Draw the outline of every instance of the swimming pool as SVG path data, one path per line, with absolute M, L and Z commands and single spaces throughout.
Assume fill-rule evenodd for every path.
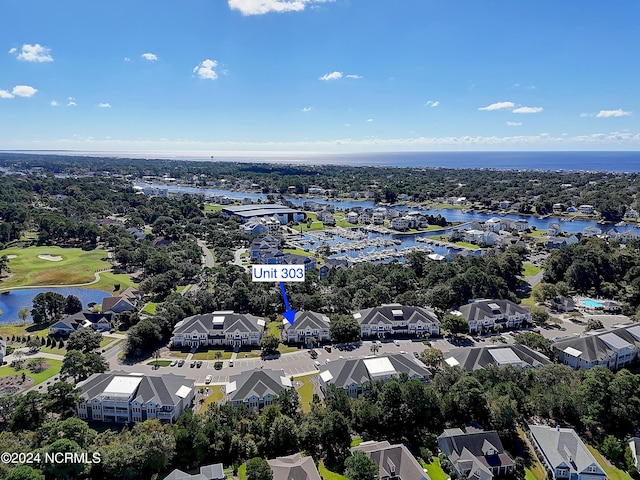
M 588 308 L 601 308 L 605 305 L 603 303 L 590 299 L 582 299 L 581 301 L 582 305 Z

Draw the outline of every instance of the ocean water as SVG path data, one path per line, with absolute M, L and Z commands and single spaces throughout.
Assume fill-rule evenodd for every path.
M 128 152 L 98 151 L 15 151 L 11 153 L 68 156 L 82 156 L 116 158 L 167 159 L 193 161 L 215 161 L 273 163 L 311 165 L 383 166 L 425 168 L 476 168 L 557 171 L 555 170 L 578 171 L 640 172 L 640 151 L 508 151 L 450 152 L 400 152 L 345 154 L 296 153 L 242 152 L 195 152 L 191 151 L 175 152 L 151 152 L 135 151 Z M 10 153 L 8 150 L 0 153 Z

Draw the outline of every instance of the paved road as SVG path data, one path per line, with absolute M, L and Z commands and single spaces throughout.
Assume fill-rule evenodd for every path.
M 205 241 L 201 240 L 197 240 L 198 245 L 201 247 L 203 254 L 203 259 L 204 267 L 208 267 L 210 268 L 214 267 L 214 259 L 213 255 L 207 246 Z
M 533 287 L 538 284 L 541 283 L 543 277 L 544 271 L 542 270 L 533 276 L 525 277 L 525 279 L 530 286 Z

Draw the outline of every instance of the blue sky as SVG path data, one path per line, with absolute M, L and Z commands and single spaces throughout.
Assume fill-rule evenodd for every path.
M 637 0 L 602 1 L 404 0 L 123 0 L 97 1 L 3 0 L 0 10 L 0 149 L 70 149 L 87 151 L 231 153 L 238 152 L 348 152 L 474 150 L 640 150 L 640 64 L 638 60 L 640 4 Z

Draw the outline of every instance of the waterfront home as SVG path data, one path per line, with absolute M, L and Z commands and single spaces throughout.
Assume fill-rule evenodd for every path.
M 406 306 L 399 304 L 384 304 L 379 307 L 374 307 L 356 312 L 353 316 L 360 326 L 362 338 L 374 337 L 379 338 L 391 338 L 395 336 L 410 336 L 418 338 L 439 335 L 439 321 L 434 313 L 422 307 Z
M 405 217 L 396 217 L 391 220 L 391 228 L 400 231 L 405 231 L 409 229 L 409 225 L 410 219 L 409 219 Z
M 427 473 L 418 462 L 405 445 L 401 444 L 391 444 L 387 441 L 372 441 L 361 442 L 358 446 L 351 448 L 352 453 L 362 452 L 377 464 L 379 469 L 377 478 L 382 480 L 386 479 L 391 480 L 429 480 Z
M 588 226 L 583 229 L 582 235 L 585 237 L 590 237 L 595 236 L 602 235 L 602 231 L 599 227 L 593 226 Z
M 214 345 L 223 346 L 240 347 L 248 345 L 258 346 L 265 329 L 265 319 L 248 314 L 241 314 L 230 311 L 217 311 L 211 313 L 194 315 L 186 318 L 177 323 L 174 328 L 171 343 L 174 347 L 197 347 Z
M 363 386 L 368 382 L 380 381 L 385 382 L 398 377 L 404 373 L 410 378 L 417 379 L 424 383 L 430 382 L 431 374 L 422 362 L 407 354 L 398 354 L 351 359 L 340 359 L 332 361 L 320 367 L 319 381 L 321 390 L 326 394 L 328 385 L 332 384 L 346 391 L 349 396 L 355 398 L 363 392 Z
M 112 423 L 123 423 L 140 422 L 150 419 L 157 419 L 163 422 L 174 423 L 181 414 L 193 405 L 195 393 L 195 381 L 180 375 L 168 374 L 155 376 L 115 371 L 117 372 L 99 373 L 93 374 L 87 379 L 77 384 L 80 400 L 76 408 L 78 417 L 84 420 Z
M 553 213 L 561 213 L 563 210 L 563 205 L 560 203 L 554 203 L 552 207 Z
M 4 358 L 6 354 L 6 346 L 4 340 L 0 338 L 0 365 L 2 365 Z
M 113 318 L 113 313 L 108 311 L 106 312 L 95 312 L 87 310 L 83 310 L 74 314 L 66 316 L 49 327 L 49 335 L 59 335 L 66 336 L 83 328 L 92 328 L 97 331 L 109 331 L 111 327 L 111 321 Z
M 138 290 L 128 286 L 119 296 L 104 297 L 102 303 L 101 311 L 104 313 L 109 312 L 117 313 L 128 312 L 132 312 L 137 310 L 139 301 L 142 297 L 142 293 Z
M 438 446 L 442 452 L 457 475 L 476 480 L 488 480 L 513 473 L 515 466 L 514 461 L 507 455 L 496 431 L 486 431 L 472 427 L 467 427 L 466 431 L 460 428 L 445 429 L 443 433 L 438 437 Z
M 587 332 L 580 337 L 573 337 L 559 340 L 552 345 L 557 357 L 558 362 L 576 369 L 587 369 L 596 366 L 601 366 L 614 371 L 630 365 L 637 361 L 640 348 L 640 324 L 636 323 L 631 325 L 607 330 L 593 331 Z
M 286 376 L 283 370 L 259 369 L 261 370 L 250 370 L 230 377 L 228 382 L 225 386 L 225 392 L 226 400 L 235 406 L 246 405 L 250 411 L 260 410 L 270 405 L 276 400 L 277 396 L 285 390 L 293 388 L 290 378 Z
M 296 311 L 293 325 L 287 321 L 283 321 L 283 327 L 282 338 L 289 344 L 301 344 L 308 345 L 314 341 L 317 342 L 330 341 L 330 320 L 326 315 L 310 311 Z
M 319 267 L 318 272 L 319 270 L 319 278 L 323 279 L 328 277 L 329 273 L 332 269 L 344 269 L 349 267 L 349 263 L 347 259 L 342 259 L 328 258 L 323 265 Z
M 358 218 L 359 214 L 358 213 L 354 211 L 350 211 L 349 213 L 348 211 L 346 218 L 348 223 L 355 224 L 359 223 L 358 222 Z
M 578 212 L 582 214 L 592 214 L 594 211 L 594 205 L 584 204 L 578 207 Z
M 498 324 L 503 328 L 520 328 L 522 324 L 531 322 L 531 313 L 525 308 L 509 300 L 476 300 L 459 307 L 459 311 L 469 324 L 469 334 L 480 334 L 488 331 L 492 331 Z
M 327 210 L 323 210 L 317 213 L 317 220 L 321 222 L 325 225 L 331 226 L 335 226 L 336 222 L 335 218 L 333 214 Z
M 557 236 L 561 234 L 563 230 L 561 224 L 558 222 L 551 222 L 548 227 L 547 230 L 547 234 L 549 237 L 553 237 Z
M 305 220 L 306 216 L 304 212 L 281 205 L 277 204 L 272 204 L 265 203 L 259 204 L 233 206 L 225 207 L 221 210 L 224 215 L 232 216 L 244 223 L 254 217 L 276 217 L 281 224 L 286 224 L 290 222 L 300 222 Z
M 607 476 L 596 460 L 573 429 L 556 427 L 545 425 L 528 425 L 535 448 L 541 455 L 545 465 L 551 473 L 553 479 L 584 480 L 606 480 Z

